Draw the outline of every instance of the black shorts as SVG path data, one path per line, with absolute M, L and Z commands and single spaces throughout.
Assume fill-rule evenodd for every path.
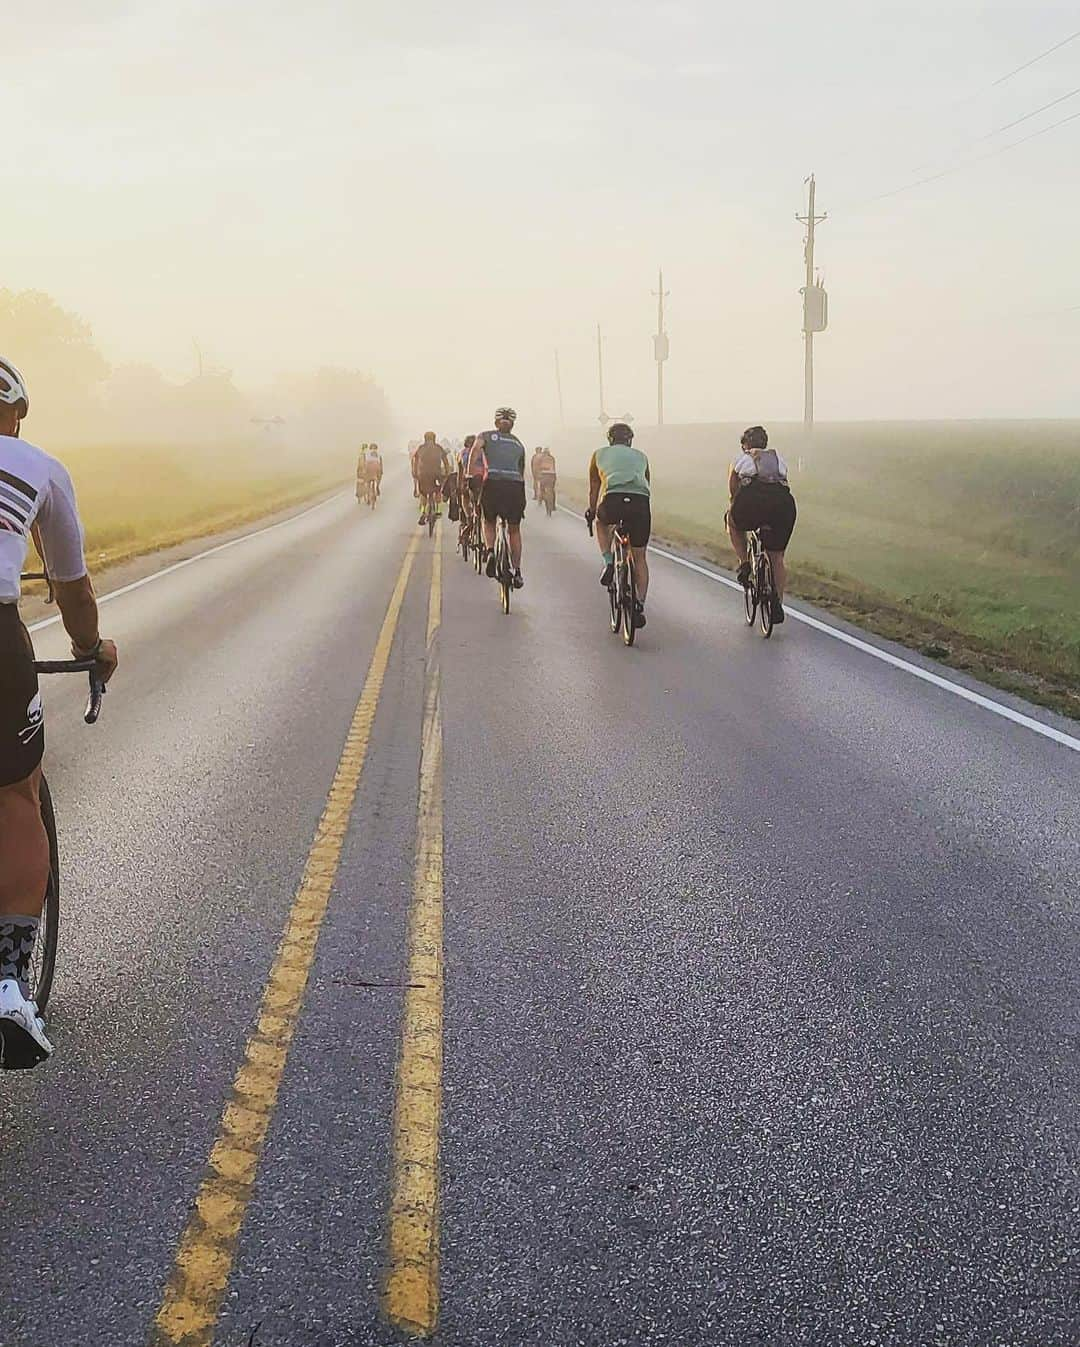
M 730 519 L 739 532 L 764 528 L 763 542 L 768 550 L 782 551 L 786 549 L 795 525 L 797 513 L 795 499 L 788 488 L 778 483 L 749 484 L 738 491 L 730 507 Z
M 480 500 L 483 517 L 489 522 L 495 522 L 498 517 L 503 517 L 510 526 L 520 524 L 526 508 L 525 481 L 508 478 L 488 478 L 484 484 Z
M 437 477 L 422 475 L 418 475 L 416 481 L 419 494 L 421 498 L 440 493 L 442 479 Z
M 465 493 L 467 498 L 475 505 L 479 505 L 482 493 L 484 481 L 483 477 L 479 475 L 474 475 L 465 477 Z
M 637 548 L 647 547 L 651 534 L 651 504 L 650 497 L 636 493 L 611 492 L 600 501 L 597 512 L 597 519 L 605 525 L 614 526 L 622 522 L 628 530 L 631 546 Z
M 21 621 L 15 604 L 0 602 L 0 786 L 6 786 L 25 779 L 41 762 L 44 744 L 44 721 L 31 640 Z

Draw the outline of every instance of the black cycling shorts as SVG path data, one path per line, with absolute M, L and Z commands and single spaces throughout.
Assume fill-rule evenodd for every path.
M 789 489 L 780 483 L 751 483 L 737 491 L 730 509 L 730 518 L 737 530 L 744 532 L 753 529 L 767 529 L 762 540 L 768 550 L 785 551 L 796 523 L 796 503 Z
M 612 526 L 622 523 L 626 526 L 632 547 L 643 548 L 647 546 L 651 535 L 651 503 L 649 497 L 638 493 L 623 493 L 610 491 L 600 502 L 597 511 L 597 519 L 605 525 Z
M 29 635 L 21 622 L 15 603 L 0 603 L 0 786 L 7 786 L 25 779 L 41 762 L 44 744 L 44 722 L 33 650 Z
M 518 525 L 522 520 L 526 506 L 525 481 L 509 478 L 489 478 L 484 482 L 480 500 L 483 517 L 489 522 L 495 522 L 499 516 L 504 518 L 509 525 Z

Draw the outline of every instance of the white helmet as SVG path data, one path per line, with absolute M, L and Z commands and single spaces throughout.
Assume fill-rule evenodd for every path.
M 26 407 L 25 415 L 29 410 L 29 396 L 22 376 L 15 366 L 0 356 L 0 402 L 10 405 L 23 401 Z

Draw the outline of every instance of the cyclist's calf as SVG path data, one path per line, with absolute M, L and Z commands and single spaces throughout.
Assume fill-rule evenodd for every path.
M 49 872 L 49 856 L 48 839 L 41 816 L 39 793 L 41 770 L 40 765 L 24 780 L 0 788 L 0 852 L 5 860 L 0 870 L 0 915 L 38 916 L 42 908 Z

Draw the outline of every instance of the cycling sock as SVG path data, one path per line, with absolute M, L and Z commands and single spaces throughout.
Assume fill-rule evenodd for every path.
M 602 554 L 602 558 L 606 566 L 607 565 L 613 565 L 614 555 L 612 551 L 604 551 Z
M 40 918 L 20 915 L 6 915 L 0 918 L 0 981 L 13 978 L 23 984 L 28 969 Z

